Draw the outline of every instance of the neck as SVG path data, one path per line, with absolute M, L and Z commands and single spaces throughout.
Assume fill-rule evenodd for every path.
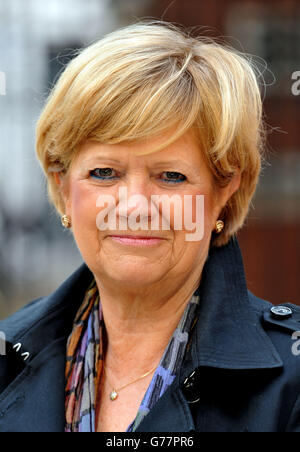
M 106 367 L 116 376 L 122 378 L 122 375 L 135 376 L 139 373 L 141 374 L 158 365 L 164 351 L 189 301 L 199 284 L 201 275 L 198 268 L 184 280 L 179 278 L 175 281 L 167 281 L 163 285 L 161 281 L 157 284 L 135 290 L 124 288 L 102 278 L 100 282 L 96 279 L 101 297 L 101 303 L 107 336 Z

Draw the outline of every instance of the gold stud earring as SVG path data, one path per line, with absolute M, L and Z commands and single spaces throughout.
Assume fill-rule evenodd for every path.
M 67 229 L 70 229 L 71 227 L 71 220 L 67 215 L 63 215 L 61 218 L 61 222 L 63 227 Z
M 224 226 L 225 226 L 223 221 L 222 220 L 218 220 L 215 225 L 215 232 L 218 234 L 220 234 L 224 228 Z

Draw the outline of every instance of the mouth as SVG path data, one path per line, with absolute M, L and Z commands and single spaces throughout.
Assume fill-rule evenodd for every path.
M 142 236 L 120 235 L 109 235 L 108 237 L 112 239 L 114 241 L 123 245 L 132 246 L 152 246 L 157 245 L 163 242 L 165 239 L 160 237 L 148 236 Z

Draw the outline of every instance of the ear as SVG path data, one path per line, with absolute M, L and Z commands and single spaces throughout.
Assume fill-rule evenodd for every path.
M 219 208 L 219 215 L 221 212 L 235 192 L 239 189 L 241 181 L 241 176 L 240 171 L 233 176 L 233 177 L 228 184 L 224 187 L 220 189 L 218 206 Z
M 241 181 L 241 173 L 239 172 L 234 175 L 234 176 L 231 180 L 226 188 L 227 188 L 227 197 L 226 204 L 228 201 L 237 190 L 239 189 Z
M 54 172 L 53 175 L 53 177 L 57 186 L 60 187 L 61 185 L 61 173 L 59 172 Z
M 62 172 L 54 172 L 53 175 L 54 180 L 58 188 L 62 200 L 65 208 L 65 214 L 69 214 L 70 209 L 69 192 L 69 183 L 68 178 L 66 174 Z

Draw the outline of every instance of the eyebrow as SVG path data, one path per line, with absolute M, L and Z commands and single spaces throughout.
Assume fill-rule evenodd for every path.
M 182 167 L 182 171 L 183 170 L 187 170 L 192 171 L 194 170 L 193 166 L 189 163 L 181 159 L 173 159 L 169 160 L 158 160 L 150 165 L 155 168 L 164 167 L 166 168 L 172 166 L 176 168 L 181 167 Z M 110 157 L 106 155 L 96 154 L 97 155 L 90 156 L 83 160 L 83 164 L 89 164 L 93 162 L 99 161 L 101 160 L 107 164 L 113 164 L 122 165 L 122 161 L 119 159 L 115 159 Z M 147 154 L 150 155 L 152 154 Z
M 185 167 L 186 168 L 191 168 L 191 165 L 185 161 L 180 159 L 173 159 L 171 160 L 164 160 L 158 161 L 153 164 L 153 166 L 165 166 L 172 165 L 176 166 L 181 165 Z
M 113 158 L 98 154 L 98 155 L 91 156 L 86 158 L 87 159 L 83 159 L 83 163 L 87 164 L 94 161 L 104 160 L 106 162 L 110 163 L 119 164 L 121 163 L 120 159 L 113 159 Z

